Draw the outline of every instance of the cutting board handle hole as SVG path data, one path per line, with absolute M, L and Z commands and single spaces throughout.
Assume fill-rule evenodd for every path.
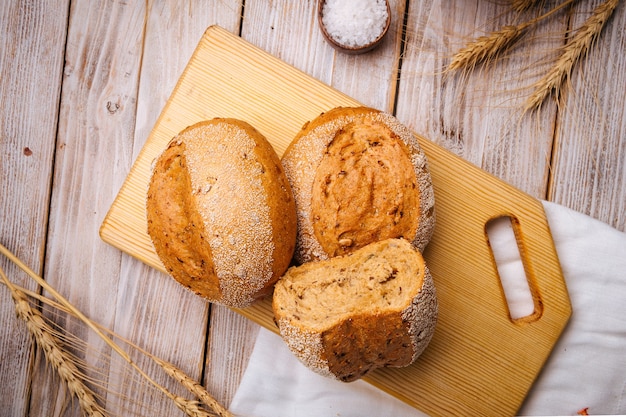
M 510 216 L 500 216 L 488 221 L 485 227 L 487 237 L 507 305 L 510 317 L 513 322 L 524 322 L 535 321 L 541 315 L 528 279 L 521 253 L 525 253 L 516 234 L 516 229 L 519 225 L 518 220 Z

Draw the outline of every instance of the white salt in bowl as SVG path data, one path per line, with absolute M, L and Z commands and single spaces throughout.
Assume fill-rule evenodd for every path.
M 369 10 L 363 9 L 351 11 L 350 7 L 358 2 L 342 0 L 318 0 L 318 23 L 322 33 L 331 46 L 340 51 L 349 54 L 360 54 L 370 51 L 375 48 L 381 43 L 389 28 L 391 21 L 391 8 L 388 0 L 383 1 L 386 9 L 386 16 L 377 8 L 368 16 Z M 379 3 L 373 0 L 365 0 L 365 3 Z M 325 17 L 325 13 L 333 15 Z M 347 30 L 351 31 L 345 34 Z

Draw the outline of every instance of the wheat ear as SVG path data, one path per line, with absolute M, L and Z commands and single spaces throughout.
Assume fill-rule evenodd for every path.
M 102 331 L 134 348 L 152 360 L 163 369 L 165 373 L 178 382 L 192 394 L 196 396 L 203 404 L 211 408 L 218 417 L 234 417 L 231 413 L 222 406 L 208 393 L 204 387 L 173 364 L 163 360 L 108 329 L 98 324 L 96 324 Z M 17 289 L 25 294 L 29 297 L 65 313 L 71 314 L 73 313 L 62 305 L 48 298 L 30 290 L 14 285 Z
M 448 72 L 463 69 L 472 70 L 480 64 L 494 60 L 502 53 L 507 50 L 516 43 L 528 28 L 545 19 L 577 0 L 567 0 L 544 14 L 535 18 L 517 25 L 508 25 L 499 30 L 477 38 L 468 44 L 454 55 L 446 70 Z
M 552 68 L 546 75 L 534 84 L 534 91 L 529 97 L 526 103 L 525 111 L 530 111 L 539 110 L 546 99 L 553 95 L 558 103 L 562 100 L 564 92 L 569 83 L 573 68 L 587 53 L 600 34 L 605 24 L 613 13 L 620 0 L 607 0 L 594 9 L 592 14 L 576 32 L 569 42 L 566 44 L 561 54 Z
M 453 57 L 447 68 L 448 72 L 464 68 L 472 71 L 478 64 L 494 59 L 497 55 L 511 47 L 519 38 L 526 28 L 522 25 L 509 25 L 488 35 L 479 37 L 457 52 Z
M 31 307 L 25 294 L 15 287 L 9 280 L 4 271 L 0 267 L 0 275 L 3 281 L 10 291 L 15 304 L 16 314 L 26 325 L 29 332 L 33 337 L 37 346 L 41 348 L 47 361 L 65 383 L 71 393 L 78 399 L 80 408 L 85 416 L 106 417 L 106 411 L 97 403 L 95 393 L 84 384 L 81 373 L 75 364 L 75 360 L 71 354 L 64 350 L 51 328 L 39 311 Z
M 132 360 L 127 352 L 109 338 L 104 333 L 97 324 L 86 317 L 81 311 L 76 308 L 50 285 L 29 268 L 18 258 L 5 247 L 0 244 L 0 253 L 1 253 L 26 273 L 36 282 L 53 296 L 61 305 L 84 323 L 90 328 L 108 345 L 116 352 L 147 381 L 173 401 L 176 406 L 191 417 L 213 417 L 216 415 L 198 407 L 198 402 L 185 399 L 172 393 L 166 388 L 158 383 L 152 378 Z M 8 285 L 12 285 L 3 274 L 3 278 Z
M 543 0 L 511 0 L 510 2 L 513 9 L 519 13 L 521 13 L 528 10 L 534 6 L 542 1 Z
M 223 408 L 215 399 L 210 396 L 203 386 L 199 384 L 171 363 L 162 360 L 156 357 L 152 356 L 152 359 L 171 377 L 176 380 L 191 393 L 198 397 L 202 403 L 209 407 L 220 417 L 233 417 L 232 413 Z

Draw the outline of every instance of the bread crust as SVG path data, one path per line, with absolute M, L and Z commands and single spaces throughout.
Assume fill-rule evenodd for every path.
M 404 239 L 390 239 L 371 244 L 348 255 L 335 257 L 325 261 L 313 262 L 290 268 L 275 286 L 273 302 L 274 316 L 281 335 L 293 353 L 308 367 L 319 374 L 346 382 L 357 380 L 375 369 L 383 367 L 402 367 L 412 364 L 425 349 L 433 336 L 438 314 L 437 298 L 433 280 L 420 253 Z M 366 288 L 371 276 L 383 283 L 374 289 Z M 338 295 L 333 286 L 342 286 L 341 281 L 349 290 Z M 387 299 L 378 306 L 370 300 L 369 296 Z
M 287 149 L 281 160 L 294 195 L 298 217 L 298 233 L 294 259 L 299 264 L 349 253 L 373 242 L 390 238 L 403 238 L 409 240 L 421 252 L 431 239 L 435 224 L 434 193 L 427 160 L 414 134 L 393 116 L 367 107 L 338 107 L 322 114 L 304 125 Z
M 245 307 L 267 293 L 289 265 L 294 251 L 296 234 L 295 202 L 278 156 L 264 136 L 247 123 L 236 119 L 217 118 L 190 126 L 173 138 L 160 156 L 154 161 L 147 194 L 146 209 L 148 228 L 155 250 L 169 274 L 181 284 L 209 301 L 233 307 Z

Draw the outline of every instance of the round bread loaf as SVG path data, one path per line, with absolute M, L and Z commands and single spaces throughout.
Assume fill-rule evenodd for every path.
M 232 307 L 245 307 L 268 292 L 276 281 L 287 269 L 293 256 L 296 234 L 296 216 L 294 199 L 279 159 L 271 145 L 264 136 L 247 123 L 234 119 L 217 118 L 190 126 L 173 138 L 167 147 L 153 163 L 146 204 L 148 231 L 157 254 L 170 275 L 185 287 L 213 302 Z
M 391 238 L 405 238 L 422 252 L 433 234 L 435 221 L 433 188 L 426 158 L 414 134 L 393 116 L 368 107 L 346 108 L 339 107 L 324 113 L 303 126 L 283 155 L 282 163 L 294 194 L 298 217 L 298 234 L 295 252 L 295 262 L 300 263 L 346 254 L 373 242 Z
M 428 345 L 433 335 L 438 315 L 438 307 L 434 283 L 421 255 L 410 243 L 403 239 L 388 239 L 370 244 L 347 255 L 291 267 L 275 286 L 273 298 L 273 312 L 281 335 L 290 349 L 301 362 L 317 373 L 347 382 L 355 380 L 380 367 L 402 367 L 413 363 Z

